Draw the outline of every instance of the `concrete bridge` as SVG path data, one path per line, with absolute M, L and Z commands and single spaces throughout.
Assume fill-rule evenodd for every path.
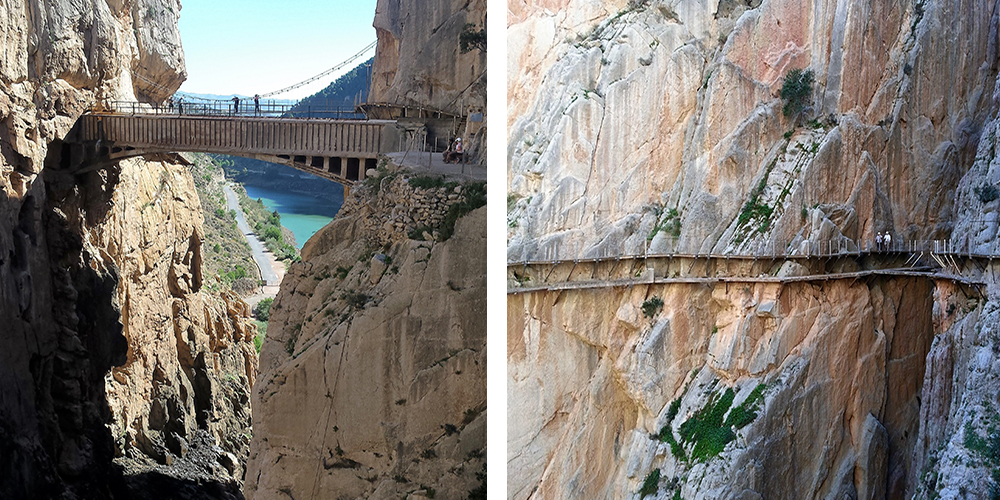
M 507 262 L 507 294 L 517 294 L 544 291 L 622 287 L 656 284 L 684 284 L 771 283 L 811 282 L 847 279 L 855 280 L 873 276 L 906 276 L 948 280 L 978 288 L 997 281 L 996 264 L 1000 264 L 999 256 L 966 251 L 951 241 L 895 242 L 891 248 L 847 251 L 841 250 L 810 254 L 768 253 L 749 255 L 672 253 L 613 256 L 581 259 L 520 262 Z M 832 244 L 824 248 L 838 248 Z
M 265 112 L 255 116 L 245 107 L 242 114 L 219 112 L 206 112 L 196 115 L 188 114 L 198 108 L 189 104 L 187 114 L 180 110 L 130 103 L 132 108 L 120 106 L 83 115 L 65 140 L 63 167 L 71 171 L 81 172 L 99 169 L 116 160 L 153 153 L 176 152 L 206 152 L 245 157 L 283 164 L 342 184 L 348 188 L 356 182 L 364 180 L 366 170 L 376 167 L 378 154 L 396 150 L 400 138 L 392 120 L 316 118 L 295 118 L 272 116 Z

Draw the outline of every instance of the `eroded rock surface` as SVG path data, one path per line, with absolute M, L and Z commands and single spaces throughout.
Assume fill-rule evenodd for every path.
M 486 2 L 482 0 L 461 1 L 449 0 L 420 1 L 416 0 L 378 0 L 374 22 L 378 38 L 377 51 L 373 66 L 369 102 L 428 107 L 453 113 L 461 111 L 463 106 L 484 107 L 486 100 L 485 78 L 486 64 L 485 50 L 472 49 L 462 54 L 459 37 L 463 31 L 478 31 L 486 28 Z
M 761 248 L 798 252 L 817 241 L 861 249 L 887 230 L 897 240 L 949 239 L 974 252 L 997 253 L 996 118 L 1000 93 L 997 81 L 1000 18 L 992 2 L 726 1 L 509 2 L 508 106 L 508 260 L 569 259 L 650 252 L 749 253 Z M 597 291 L 538 292 L 508 297 L 508 490 L 510 498 L 639 498 L 648 479 L 654 498 L 987 498 L 1000 467 L 989 452 L 998 435 L 994 285 L 975 290 L 945 280 L 877 279 L 804 284 L 660 285 Z M 784 75 L 792 68 L 810 68 L 817 78 L 803 116 L 784 117 L 778 93 Z M 794 276 L 802 271 L 778 261 L 771 275 Z M 642 307 L 657 296 L 663 308 L 647 318 Z
M 230 497 L 237 495 L 248 438 L 248 395 L 257 362 L 249 336 L 246 305 L 234 297 L 208 295 L 201 291 L 201 216 L 191 177 L 183 165 L 169 158 L 130 160 L 79 176 L 63 172 L 61 140 L 84 111 L 111 100 L 159 100 L 173 93 L 186 76 L 177 24 L 181 4 L 176 0 L 9 1 L 0 7 L 0 29 L 4 50 L 0 55 L 0 325 L 4 346 L 0 358 L 0 495 L 5 498 L 155 498 L 176 487 L 176 498 Z
M 477 474 L 484 473 L 486 437 L 485 207 L 458 220 L 454 235 L 445 242 L 406 240 L 375 246 L 380 227 L 366 229 L 372 208 L 357 191 L 351 195 L 362 199 L 314 236 L 303 248 L 302 262 L 291 266 L 272 307 L 268 333 L 261 350 L 260 374 L 253 393 L 254 433 L 245 485 L 246 498 L 391 498 L 416 497 L 463 499 L 482 482 Z

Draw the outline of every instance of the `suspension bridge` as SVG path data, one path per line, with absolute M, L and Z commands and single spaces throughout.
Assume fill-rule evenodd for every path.
M 838 242 L 810 242 L 805 252 L 767 251 L 745 254 L 695 254 L 691 253 L 641 254 L 562 260 L 507 262 L 507 294 L 519 294 L 546 291 L 611 288 L 658 284 L 710 284 L 819 282 L 835 280 L 858 280 L 873 276 L 904 276 L 947 280 L 978 288 L 997 281 L 995 265 L 1000 263 L 996 255 L 971 251 L 966 245 L 947 240 L 901 241 L 888 246 L 868 249 L 850 248 Z

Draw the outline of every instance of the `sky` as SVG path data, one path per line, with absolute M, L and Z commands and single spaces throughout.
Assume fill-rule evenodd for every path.
M 377 38 L 373 26 L 376 0 L 183 0 L 179 23 L 188 76 L 180 90 L 189 93 L 254 95 L 274 91 L 312 77 L 346 60 Z M 374 48 L 341 70 L 305 87 L 274 97 L 278 99 L 296 99 L 308 96 L 324 88 L 337 77 L 374 55 Z

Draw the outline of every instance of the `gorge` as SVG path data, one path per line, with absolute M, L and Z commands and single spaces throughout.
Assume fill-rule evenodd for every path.
M 373 235 L 359 225 L 367 199 L 354 198 L 354 219 L 347 212 L 304 246 L 309 258 L 288 270 L 296 281 L 277 298 L 279 326 L 268 330 L 259 367 L 249 306 L 229 290 L 211 292 L 206 288 L 203 214 L 186 159 L 168 152 L 148 153 L 76 173 L 65 170 L 63 140 L 85 112 L 115 101 L 165 102 L 187 76 L 177 22 L 182 7 L 177 0 L 91 0 L 11 1 L 0 7 L 4 53 L 0 70 L 0 332 L 4 344 L 0 364 L 0 498 L 266 498 L 311 491 L 369 496 L 438 491 L 438 498 L 463 498 L 480 484 L 485 444 L 485 328 L 483 317 L 485 272 L 478 256 L 485 251 L 484 208 L 457 219 L 448 242 L 410 240 L 405 225 L 376 243 L 363 240 Z M 485 101 L 485 92 L 472 81 L 485 70 L 485 53 L 459 53 L 457 35 L 466 24 L 483 22 L 485 2 L 434 5 L 427 26 L 402 25 L 415 5 L 394 0 L 378 7 L 387 16 L 375 22 L 388 38 L 375 62 L 384 73 L 424 74 L 381 89 L 399 103 L 411 81 L 439 98 Z M 323 345 L 339 341 L 343 379 L 370 380 L 371 357 L 383 356 L 383 395 L 377 408 L 351 409 L 359 386 L 343 382 L 335 390 L 300 379 L 325 362 Z M 267 407 L 267 401 L 291 402 L 301 398 L 303 420 L 328 415 L 333 400 L 345 412 L 365 411 L 367 419 L 337 421 L 355 440 L 312 442 L 294 426 L 282 428 L 280 408 Z M 291 327 L 290 311 L 307 315 L 315 304 L 301 303 L 306 283 L 320 286 L 348 308 L 321 318 L 339 320 L 337 330 L 306 321 L 301 335 Z M 327 263 L 347 264 L 345 252 L 367 255 L 370 267 L 394 257 L 380 290 L 373 270 L 358 264 L 341 291 Z M 433 214 L 467 202 L 477 187 L 451 186 L 426 195 Z M 431 74 L 397 54 L 421 45 L 441 61 Z M 309 466 L 277 483 L 280 468 L 263 459 L 290 454 Z M 284 351 L 290 337 L 297 335 L 310 363 L 301 365 Z M 368 330 L 385 334 L 382 344 L 353 343 Z M 418 287 L 420 316 L 405 305 Z M 417 91 L 406 105 L 429 105 Z M 336 481 L 318 483 L 318 477 L 336 472 Z M 394 360 L 405 360 L 404 371 L 389 369 Z M 401 190 L 408 189 L 404 173 L 397 172 Z M 323 239 L 323 233 L 359 239 Z M 446 101 L 435 104 L 462 114 Z M 358 300 L 367 293 L 379 303 Z
M 997 254 L 996 133 L 1000 88 L 997 81 L 1000 14 L 994 1 L 913 1 L 587 1 L 508 2 L 508 290 L 508 498 L 986 498 L 1000 490 L 999 467 L 988 450 L 997 437 L 996 289 L 991 268 L 975 273 L 982 286 L 962 284 L 945 277 L 872 275 L 823 280 L 821 276 L 866 271 L 873 261 L 856 254 L 887 232 L 896 242 L 950 242 L 971 253 Z M 554 261 L 572 264 L 637 255 L 753 256 L 762 249 L 793 256 L 814 248 L 840 248 L 858 255 L 799 263 L 780 257 L 740 284 L 714 281 L 671 283 L 675 267 L 644 282 L 641 267 L 629 286 L 551 288 L 526 280 L 522 268 Z M 783 111 L 782 87 L 792 69 L 812 73 L 801 113 Z M 924 254 L 919 266 L 940 267 Z M 819 278 L 804 282 L 790 279 L 810 274 Z

